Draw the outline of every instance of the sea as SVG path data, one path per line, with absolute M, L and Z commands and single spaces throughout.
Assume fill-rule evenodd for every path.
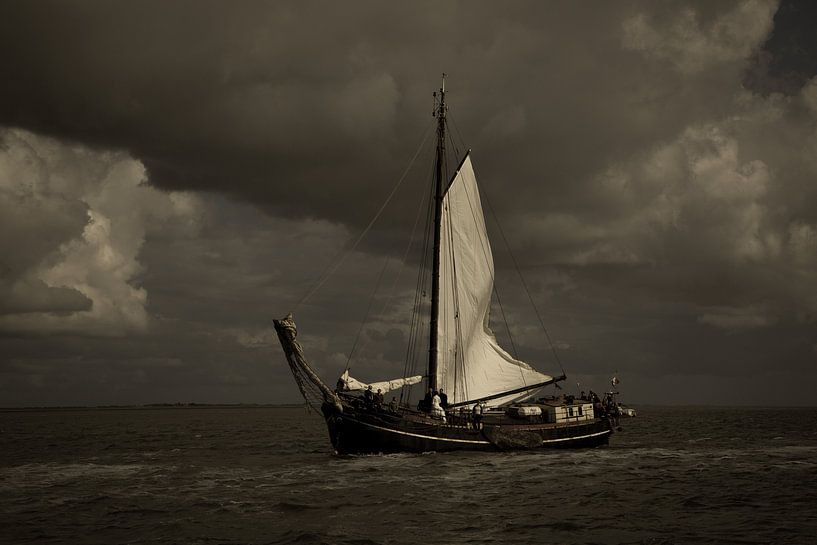
M 19 410 L 0 412 L 0 542 L 12 544 L 413 544 L 817 544 L 817 408 L 794 408 L 642 407 L 635 418 L 622 419 L 607 448 L 483 453 L 439 453 L 357 456 L 334 455 L 322 419 L 300 407 L 211 407 Z

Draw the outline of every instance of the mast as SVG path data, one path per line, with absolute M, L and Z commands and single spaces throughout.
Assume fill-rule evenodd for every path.
M 445 73 L 442 73 L 439 104 L 435 112 L 438 121 L 435 178 L 435 194 L 434 239 L 432 269 L 432 291 L 430 325 L 428 377 L 428 387 L 434 390 L 438 390 L 437 377 L 438 349 L 438 326 L 440 283 L 440 252 L 442 205 L 444 192 L 443 188 L 445 173 L 445 119 L 446 115 L 445 94 Z

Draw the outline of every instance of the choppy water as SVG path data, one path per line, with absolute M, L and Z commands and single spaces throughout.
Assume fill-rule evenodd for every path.
M 592 450 L 507 453 L 464 453 L 346 457 L 333 457 L 322 420 L 299 409 L 200 408 L 192 409 L 30 411 L 0 413 L 0 542 L 89 544 L 142 543 L 459 544 L 611 544 L 615 543 L 670 544 L 734 543 L 817 544 L 817 409 L 642 408 L 638 418 L 621 421 L 625 430 L 615 435 L 609 447 Z

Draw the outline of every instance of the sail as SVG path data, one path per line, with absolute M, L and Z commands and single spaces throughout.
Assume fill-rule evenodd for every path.
M 422 375 L 413 376 L 405 378 L 397 378 L 392 380 L 369 383 L 362 382 L 350 376 L 349 371 L 346 369 L 339 379 L 338 386 L 342 385 L 344 391 L 359 391 L 366 390 L 370 385 L 375 392 L 379 389 L 384 393 L 400 388 L 404 386 L 416 384 L 422 381 L 423 377 Z
M 438 318 L 438 345 L 437 384 L 447 392 L 449 403 L 455 404 L 521 389 L 552 380 L 550 376 L 540 373 L 524 362 L 515 359 L 499 346 L 489 326 L 489 316 L 494 278 L 494 264 L 474 172 L 469 155 L 467 155 L 443 198 L 441 222 L 440 267 L 440 308 Z M 490 407 L 523 399 L 531 395 L 532 391 L 523 391 L 487 401 Z

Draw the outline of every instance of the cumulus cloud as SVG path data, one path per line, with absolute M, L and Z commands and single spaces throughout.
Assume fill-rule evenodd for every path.
M 752 0 L 733 4 L 733 9 L 708 22 L 703 22 L 698 11 L 690 6 L 674 9 L 660 21 L 642 12 L 623 22 L 623 44 L 625 48 L 641 52 L 650 58 L 667 63 L 686 74 L 694 73 L 715 66 L 744 61 L 767 37 L 772 27 L 772 21 L 778 3 L 771 0 Z
M 518 230 L 533 233 L 554 245 L 557 237 L 566 248 L 557 259 L 563 263 L 580 265 L 672 262 L 690 255 L 669 253 L 665 250 L 681 239 L 694 243 L 699 260 L 703 255 L 716 260 L 762 260 L 776 256 L 780 250 L 780 233 L 767 231 L 766 193 L 771 182 L 768 166 L 761 160 L 741 160 L 738 137 L 729 133 L 729 122 L 689 126 L 673 141 L 610 167 L 591 182 L 594 193 L 609 202 L 619 212 L 608 220 L 561 213 L 524 218 Z
M 96 151 L 80 145 L 63 143 L 18 129 L 5 129 L 0 136 L 0 207 L 9 212 L 4 219 L 3 255 L 5 272 L 3 276 L 4 314 L 0 320 L 0 328 L 8 332 L 67 332 L 103 335 L 116 335 L 131 331 L 144 331 L 148 328 L 147 291 L 139 285 L 139 276 L 144 270 L 137 258 L 148 234 L 177 223 L 177 228 L 190 228 L 196 217 L 195 197 L 162 192 L 148 186 L 144 165 L 122 152 Z
M 672 238 L 681 236 L 695 246 L 697 255 L 717 260 L 761 260 L 775 256 L 779 250 L 779 235 L 765 232 L 766 208 L 765 199 L 770 179 L 767 165 L 761 160 L 740 161 L 739 143 L 735 136 L 726 133 L 720 124 L 713 124 L 689 127 L 673 142 L 659 148 L 640 162 L 633 163 L 631 173 L 625 176 L 626 191 L 634 193 L 630 198 L 641 200 L 643 205 L 635 210 L 626 235 L 637 243 L 642 236 L 661 238 L 661 248 L 670 248 Z M 679 256 L 651 253 L 659 246 L 644 244 L 642 259 L 675 261 Z
M 551 259 L 550 264 L 604 270 L 609 266 L 635 266 L 650 271 L 643 276 L 640 291 L 656 304 L 669 304 L 683 300 L 696 306 L 697 323 L 732 331 L 767 328 L 777 325 L 784 315 L 793 320 L 810 319 L 816 309 L 817 277 L 810 273 L 817 264 L 817 222 L 811 205 L 817 196 L 813 183 L 817 170 L 812 147 L 817 116 L 811 106 L 814 83 L 809 83 L 799 95 L 762 97 L 737 88 L 729 109 L 720 116 L 689 124 L 672 137 L 616 161 L 584 183 L 587 199 L 606 203 L 605 213 L 565 212 L 518 216 L 513 229 Z M 602 271 L 595 282 L 610 281 Z M 582 276 L 593 278 L 591 271 Z

